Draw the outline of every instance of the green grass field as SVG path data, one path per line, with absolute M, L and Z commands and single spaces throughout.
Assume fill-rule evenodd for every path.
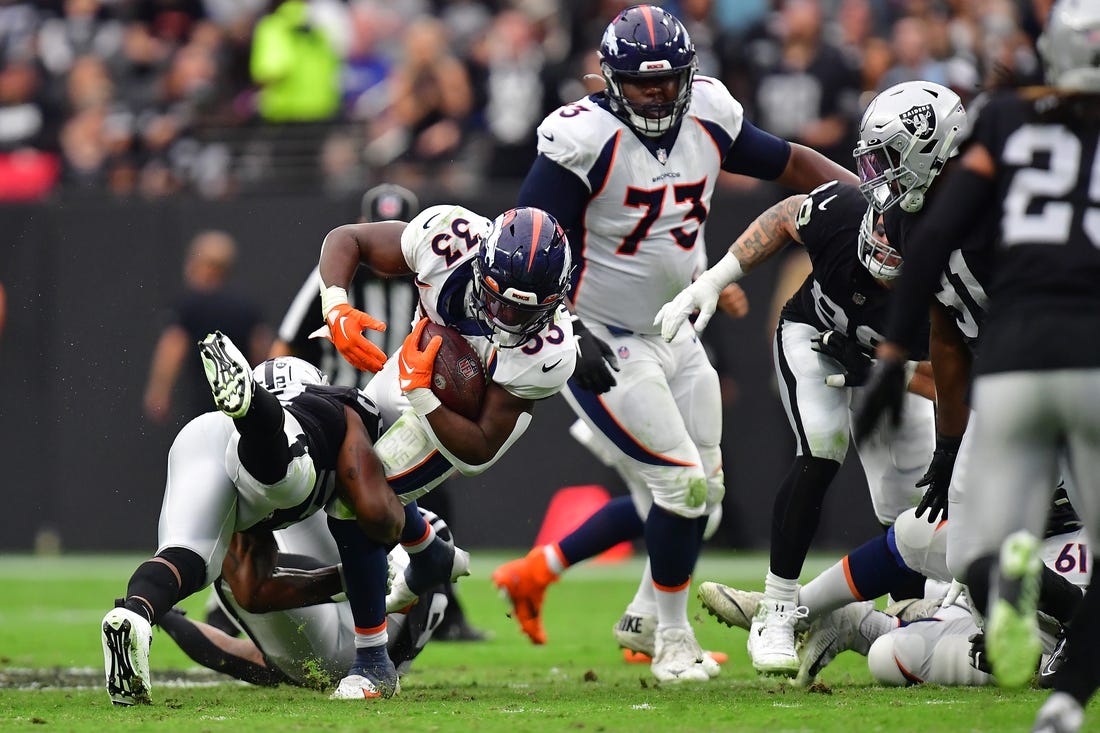
M 727 651 L 731 658 L 720 677 L 706 684 L 658 685 L 645 665 L 625 664 L 609 632 L 636 588 L 642 561 L 577 567 L 549 591 L 545 612 L 549 644 L 533 647 L 506 613 L 488 577 L 496 564 L 512 556 L 474 552 L 473 575 L 460 581 L 460 596 L 473 623 L 494 633 L 488 643 L 430 643 L 403 681 L 401 695 L 389 701 L 335 702 L 318 692 L 285 687 L 265 690 L 225 680 L 198 686 L 169 685 L 172 670 L 193 670 L 194 666 L 164 633 L 155 631 L 152 652 L 154 706 L 113 708 L 103 688 L 98 623 L 141 558 L 134 556 L 0 557 L 0 731 L 238 731 L 242 730 L 357 731 L 510 731 L 761 731 L 1026 731 L 1046 693 L 1040 690 L 958 689 L 935 687 L 892 689 L 874 687 L 862 657 L 847 652 L 825 671 L 815 692 L 796 689 L 781 681 L 756 676 L 747 660 L 744 631 L 728 629 L 707 616 L 693 596 L 691 607 L 697 634 L 705 648 Z M 767 559 L 760 555 L 706 555 L 701 562 L 695 580 L 716 579 L 750 588 L 760 587 Z M 194 615 L 201 615 L 204 593 L 183 604 Z M 808 575 L 824 566 L 816 558 L 806 565 Z M 1087 729 L 1100 730 L 1094 710 Z

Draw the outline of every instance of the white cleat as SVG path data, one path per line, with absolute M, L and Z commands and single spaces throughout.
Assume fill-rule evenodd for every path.
M 359 674 L 354 674 L 344 677 L 329 698 L 333 700 L 339 700 L 384 699 L 393 697 L 400 692 L 400 683 L 395 671 L 392 680 L 375 679 Z
M 151 680 L 149 668 L 149 650 L 152 638 L 151 625 L 144 617 L 125 608 L 119 607 L 107 612 L 101 624 L 101 631 L 107 690 L 112 702 L 117 705 L 151 704 Z
M 848 604 L 815 620 L 811 625 L 799 648 L 801 663 L 794 683 L 800 686 L 807 686 L 811 684 L 822 669 L 834 660 L 837 655 L 846 650 L 853 650 L 866 656 L 871 643 L 860 633 L 860 624 L 866 616 L 874 611 L 874 603 L 869 601 Z
M 217 408 L 231 418 L 239 418 L 247 414 L 250 407 L 254 389 L 252 370 L 244 356 L 231 340 L 219 331 L 215 331 L 199 342 L 201 358 L 206 376 Z
M 1084 711 L 1079 703 L 1069 694 L 1062 692 L 1055 692 L 1049 697 L 1039 710 L 1032 729 L 1032 733 L 1076 733 L 1082 728 L 1084 720 Z
M 780 601 L 764 597 L 759 604 L 751 622 L 747 645 L 754 669 L 761 673 L 794 676 L 798 673 L 800 663 L 795 647 L 795 636 L 796 624 L 808 615 L 808 609 L 804 606 L 797 606 L 794 602 Z
M 764 596 L 761 592 L 740 590 L 715 582 L 703 582 L 698 589 L 698 596 L 706 610 L 721 622 L 729 626 L 749 630 L 758 607 Z
M 655 639 L 658 623 L 655 615 L 634 612 L 628 608 L 614 627 L 613 634 L 619 646 L 632 652 L 650 657 L 655 657 L 656 646 Z M 703 667 L 711 678 L 718 676 L 721 671 L 720 663 L 713 658 L 710 652 L 704 652 L 702 663 Z
M 409 566 L 402 571 L 394 574 L 386 599 L 386 613 L 405 613 L 415 604 L 420 595 L 409 587 L 408 580 Z M 450 582 L 455 582 L 461 577 L 469 575 L 470 557 L 469 553 L 461 548 L 455 546 L 450 576 Z
M 711 677 L 704 665 L 705 655 L 690 628 L 676 627 L 666 627 L 655 630 L 655 652 L 651 666 L 651 671 L 658 680 L 663 682 L 708 681 Z

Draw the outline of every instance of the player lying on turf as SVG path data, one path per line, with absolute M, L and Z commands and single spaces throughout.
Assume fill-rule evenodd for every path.
M 981 632 L 964 594 L 945 600 L 945 591 L 952 579 L 947 568 L 947 520 L 931 525 L 910 510 L 902 514 L 885 535 L 861 546 L 799 589 L 799 602 L 809 613 L 799 628 L 800 667 L 796 681 L 805 686 L 842 651 L 853 650 L 868 657 L 870 673 L 883 684 L 900 685 L 930 682 L 946 685 L 981 685 L 991 683 L 990 667 L 984 656 Z M 1065 627 L 1078 607 L 1089 577 L 1087 540 L 1064 489 L 1057 490 L 1052 504 L 1042 556 L 1049 570 L 1043 575 L 1042 614 L 1045 654 L 1052 655 Z M 709 612 L 727 625 L 748 629 L 764 594 L 736 589 L 714 582 L 703 582 L 698 595 Z M 883 611 L 875 611 L 873 601 L 904 575 L 928 577 L 928 596 L 923 600 L 899 601 Z M 1053 674 L 1058 661 L 1046 658 L 1039 671 L 1044 677 Z
M 125 705 L 150 702 L 149 647 L 152 629 L 176 603 L 210 584 L 219 575 L 233 533 L 245 530 L 262 531 L 288 527 L 325 508 L 342 557 L 345 586 L 355 619 L 357 656 L 336 697 L 391 696 L 398 688 L 397 673 L 386 653 L 386 550 L 400 538 L 425 559 L 419 572 L 434 585 L 465 573 L 469 555 L 438 537 L 412 504 L 405 508 L 386 478 L 386 469 L 397 476 L 415 467 L 401 462 L 403 435 L 383 437 L 377 446 L 389 457 L 383 460 L 371 445 L 380 430 L 377 409 L 356 389 L 325 386 L 325 376 L 309 363 L 289 356 L 267 361 L 252 372 L 237 348 L 220 334 L 213 334 L 202 343 L 202 353 L 219 411 L 196 417 L 179 432 L 169 453 L 168 473 L 159 527 L 159 551 L 132 574 L 125 597 L 103 618 L 102 632 L 107 688 L 113 703 Z
M 257 685 L 291 684 L 310 687 L 327 686 L 344 675 L 356 654 L 352 611 L 344 595 L 338 550 L 320 512 L 293 526 L 274 532 L 247 532 L 234 534 L 220 576 L 213 586 L 218 604 L 247 638 L 228 635 L 209 625 L 189 619 L 175 608 L 159 624 L 191 659 L 211 669 Z M 388 635 L 387 651 L 400 676 L 406 672 L 443 618 L 448 601 L 442 585 L 423 594 L 408 613 L 390 613 L 387 619 Z M 392 571 L 404 572 L 409 557 L 399 546 L 389 553 Z M 433 513 L 424 514 L 440 537 L 452 542 L 447 524 Z

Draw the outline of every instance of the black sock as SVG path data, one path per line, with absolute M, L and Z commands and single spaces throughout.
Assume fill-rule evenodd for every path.
M 974 607 L 984 619 L 988 617 L 992 579 L 991 574 L 996 566 L 996 554 L 990 554 L 975 559 L 966 570 L 966 578 L 964 579 L 968 589 L 968 595 Z
M 1100 595 L 1090 579 L 1089 588 L 1086 592 L 1068 629 L 1066 647 L 1067 654 L 1065 662 L 1055 675 L 1054 690 L 1069 693 L 1084 707 L 1100 685 L 1100 666 L 1094 661 L 1100 657 L 1100 626 L 1095 622 L 1100 615 Z
M 261 386 L 257 386 L 249 411 L 244 417 L 235 419 L 234 424 L 240 435 L 237 451 L 241 464 L 254 478 L 265 484 L 273 484 L 285 477 L 290 460 L 305 448 L 297 444 L 290 446 L 283 432 L 284 412 L 277 398 Z
M 1038 609 L 1059 621 L 1063 626 L 1068 625 L 1082 603 L 1083 595 L 1080 588 L 1044 564 L 1042 569 Z
M 157 557 L 141 564 L 129 579 L 123 607 L 145 617 L 154 625 L 179 601 L 200 589 L 205 583 L 206 566 L 201 557 L 192 551 L 183 548 L 173 547 L 158 553 Z
M 798 456 L 779 488 L 773 507 L 769 567 L 771 572 L 783 578 L 798 578 L 817 528 L 825 495 L 840 466 L 838 462 L 821 458 Z

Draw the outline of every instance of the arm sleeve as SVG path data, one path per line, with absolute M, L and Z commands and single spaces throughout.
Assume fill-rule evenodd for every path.
M 522 184 L 517 201 L 517 206 L 529 206 L 542 209 L 554 216 L 565 231 L 575 256 L 581 243 L 582 215 L 590 197 L 587 187 L 574 173 L 540 153 Z
M 928 318 L 929 306 L 940 277 L 953 249 L 982 219 L 973 213 L 987 210 L 995 198 L 995 185 L 990 179 L 962 168 L 943 182 L 930 208 L 923 213 L 921 221 L 904 244 L 904 268 L 891 298 L 891 312 L 886 334 L 888 340 L 912 348 L 912 341 Z
M 728 172 L 745 175 L 765 180 L 775 180 L 784 173 L 791 154 L 791 147 L 789 142 L 764 131 L 744 120 L 740 131 L 723 160 L 722 169 Z

